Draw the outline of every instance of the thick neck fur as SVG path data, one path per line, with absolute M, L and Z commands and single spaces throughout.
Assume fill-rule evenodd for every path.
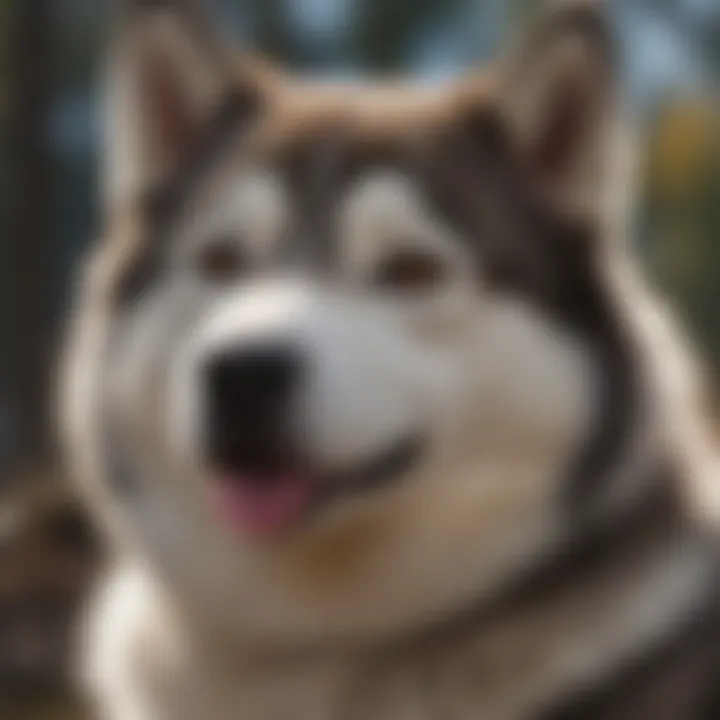
M 228 647 L 222 639 L 194 628 L 193 620 L 181 616 L 145 572 L 135 567 L 122 575 L 105 591 L 113 597 L 113 622 L 103 626 L 121 657 L 126 643 L 136 646 L 126 672 L 142 676 L 127 678 L 128 686 L 162 689 L 163 703 L 172 698 L 173 709 L 164 708 L 160 718 L 231 718 L 243 707 L 249 718 L 279 717 L 291 719 L 447 718 L 454 720 L 524 718 L 599 685 L 627 665 L 644 661 L 658 645 L 674 640 L 706 606 L 712 590 L 712 561 L 708 548 L 686 522 L 672 492 L 659 491 L 607 526 L 595 529 L 496 599 L 436 626 L 420 629 L 415 636 L 380 646 L 312 652 L 259 652 Z M 122 674 L 110 669 L 112 655 L 106 655 L 100 663 L 90 662 L 92 673 L 117 685 Z

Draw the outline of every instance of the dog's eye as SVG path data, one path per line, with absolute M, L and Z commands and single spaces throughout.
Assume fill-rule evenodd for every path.
M 375 271 L 372 280 L 374 286 L 383 289 L 406 292 L 424 292 L 435 288 L 445 279 L 447 269 L 441 258 L 430 252 L 417 249 L 405 249 L 397 252 L 383 259 Z
M 242 276 L 246 270 L 246 260 L 235 238 L 229 237 L 220 237 L 207 244 L 198 251 L 195 258 L 195 263 L 199 273 L 206 280 L 219 283 L 229 282 Z

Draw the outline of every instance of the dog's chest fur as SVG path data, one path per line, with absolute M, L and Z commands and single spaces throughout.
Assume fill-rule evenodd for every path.
M 243 655 L 211 641 L 207 632 L 191 632 L 189 623 L 177 619 L 150 581 L 136 570 L 124 571 L 108 584 L 107 603 L 101 601 L 96 620 L 109 629 L 90 661 L 91 672 L 108 675 L 106 694 L 116 698 L 121 717 L 174 718 L 317 720 L 435 720 L 464 720 L 544 717 L 543 713 L 616 683 L 617 675 L 631 674 L 653 662 L 664 646 L 682 642 L 706 610 L 711 588 L 711 558 L 694 540 L 652 535 L 620 555 L 613 552 L 593 561 L 590 555 L 557 576 L 551 576 L 549 586 L 530 586 L 505 601 L 388 648 L 347 652 L 266 656 Z M 647 689 L 653 698 L 661 687 L 654 676 L 622 703 L 622 711 L 635 713 L 628 717 L 684 718 L 697 701 L 697 685 L 707 685 L 708 659 L 693 646 L 689 664 L 682 660 L 680 671 L 695 673 L 690 679 L 677 679 L 677 672 L 659 668 L 658 673 L 669 673 L 662 686 L 690 683 L 687 705 L 679 709 L 669 706 L 645 711 Z M 619 710 L 614 704 L 606 717 L 616 717 Z M 601 705 L 594 698 L 590 704 L 594 713 Z M 711 646 L 715 641 L 703 631 Z

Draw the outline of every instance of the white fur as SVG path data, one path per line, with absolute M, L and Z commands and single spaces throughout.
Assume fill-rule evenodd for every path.
M 694 611 L 708 590 L 710 566 L 690 548 L 678 548 L 664 556 L 649 559 L 633 577 L 620 577 L 602 600 L 592 592 L 560 607 L 540 607 L 518 621 L 497 623 L 483 633 L 432 647 L 429 655 L 415 652 L 379 666 L 376 672 L 369 672 L 364 655 L 332 651 L 313 656 L 256 655 L 251 651 L 238 653 L 201 633 L 193 634 L 192 626 L 173 612 L 161 590 L 138 568 L 123 569 L 109 582 L 97 604 L 89 673 L 92 683 L 112 720 L 180 720 L 241 718 L 251 720 L 277 713 L 288 720 L 314 720 L 318 718 L 355 717 L 364 720 L 383 718 L 422 720 L 440 716 L 461 720 L 484 718 L 515 720 L 527 716 L 558 693 L 604 675 L 633 654 L 636 648 L 674 632 L 680 619 Z M 599 603 L 592 618 L 587 617 L 592 602 Z

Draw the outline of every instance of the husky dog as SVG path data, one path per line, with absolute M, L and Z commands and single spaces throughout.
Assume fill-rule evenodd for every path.
M 107 146 L 107 232 L 83 274 L 64 373 L 63 428 L 79 485 L 113 548 L 113 568 L 92 599 L 83 636 L 83 676 L 100 717 L 116 720 L 511 720 L 529 718 L 622 718 L 664 720 L 717 717 L 714 690 L 718 633 L 715 539 L 718 493 L 711 480 L 716 463 L 694 371 L 673 324 L 638 275 L 623 233 L 627 198 L 615 50 L 602 10 L 587 1 L 552 5 L 493 68 L 442 87 L 310 85 L 228 50 L 195 3 L 127 2 L 110 63 Z

